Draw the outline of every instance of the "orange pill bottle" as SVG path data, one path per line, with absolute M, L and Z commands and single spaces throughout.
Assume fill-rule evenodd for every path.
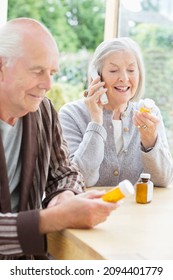
M 113 188 L 104 194 L 102 197 L 103 200 L 109 202 L 116 202 L 121 199 L 129 195 L 134 194 L 134 188 L 130 181 L 129 180 L 125 180 L 121 182 L 120 181 L 119 185 Z
M 150 181 L 150 179 L 151 175 L 147 173 L 141 173 L 139 181 L 137 182 L 135 188 L 136 186 L 136 202 L 138 203 L 145 204 L 151 202 L 153 197 L 153 182 Z

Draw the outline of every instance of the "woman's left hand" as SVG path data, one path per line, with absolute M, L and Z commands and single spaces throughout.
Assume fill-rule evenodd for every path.
M 139 131 L 142 144 L 144 147 L 146 149 L 154 146 L 157 138 L 157 128 L 160 122 L 157 116 L 144 112 L 142 113 L 138 111 L 136 111 L 134 112 L 133 121 L 134 125 L 138 128 Z

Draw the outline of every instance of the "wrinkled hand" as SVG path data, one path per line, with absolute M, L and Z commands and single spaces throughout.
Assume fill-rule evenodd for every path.
M 58 194 L 50 200 L 50 201 L 47 206 L 47 208 L 52 207 L 59 204 L 65 200 L 70 198 L 74 196 L 75 195 L 72 191 L 68 191 L 69 190 L 65 191 L 61 192 L 63 193 Z
M 106 220 L 106 218 L 110 215 L 111 211 L 117 208 L 119 204 L 117 203 L 112 203 L 104 202 L 101 198 L 102 194 L 103 196 L 104 191 L 103 191 L 92 190 L 85 193 L 77 195 L 73 198 L 69 200 L 64 203 L 65 211 L 67 213 L 66 218 L 66 227 L 75 228 L 91 228 L 100 223 Z
M 100 82 L 100 78 L 99 76 L 93 81 L 92 81 L 88 89 L 88 95 L 85 99 L 85 102 L 86 104 L 91 117 L 91 120 L 102 125 L 103 123 L 103 106 L 100 101 L 100 96 L 107 91 L 107 89 L 103 87 L 105 83 L 104 82 Z
M 138 111 L 136 111 L 134 112 L 133 121 L 134 125 L 138 128 L 139 131 L 142 144 L 146 149 L 154 146 L 157 138 L 157 129 L 160 122 L 157 116 L 144 112 L 142 113 Z
M 66 199 L 56 206 L 41 210 L 40 213 L 40 223 L 39 227 L 41 233 L 45 233 L 57 231 L 68 228 L 91 228 L 100 223 L 106 220 L 110 213 L 118 207 L 120 203 L 111 203 L 103 201 L 101 198 L 104 192 L 100 191 L 93 190 L 85 193 L 79 194 L 80 195 L 71 196 L 71 198 Z
M 112 211 L 116 209 L 120 204 L 121 203 L 112 203 L 106 202 L 101 199 L 102 194 L 103 195 L 104 191 L 99 191 L 93 190 L 76 196 L 76 202 L 73 207 L 71 212 L 71 216 L 69 221 L 71 225 L 69 226 L 72 228 L 91 228 L 95 226 L 100 223 L 105 221 Z M 78 208 L 81 208 L 80 213 L 79 212 Z

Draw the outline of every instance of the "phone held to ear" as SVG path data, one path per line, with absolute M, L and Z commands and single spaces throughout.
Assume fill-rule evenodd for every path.
M 108 99 L 106 93 L 103 93 L 100 98 L 100 100 L 102 104 L 103 105 L 108 104 Z M 93 67 L 91 71 L 91 76 L 94 81 L 99 75 L 96 69 L 96 68 Z

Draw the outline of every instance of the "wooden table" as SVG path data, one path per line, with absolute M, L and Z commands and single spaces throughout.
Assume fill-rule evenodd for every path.
M 82 260 L 89 260 L 93 259 L 98 260 L 106 259 L 111 260 L 135 260 L 145 259 L 152 260 L 173 260 L 173 188 L 156 188 L 155 186 L 153 201 L 148 204 L 136 204 L 134 196 L 124 199 L 124 203 L 108 217 L 108 220 L 92 229 L 86 230 L 78 230 L 70 229 L 48 235 L 48 241 L 49 251 L 55 259 Z

